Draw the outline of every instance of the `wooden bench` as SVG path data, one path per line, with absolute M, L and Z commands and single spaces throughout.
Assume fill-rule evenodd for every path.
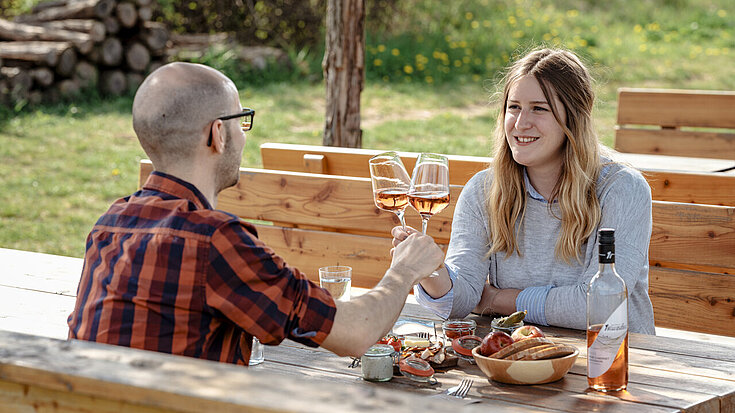
M 325 265 L 350 265 L 353 269 L 353 286 L 370 288 L 376 284 L 390 264 L 389 251 L 391 247 L 390 229 L 398 223 L 393 214 L 379 210 L 373 205 L 370 178 L 339 176 L 247 168 L 241 168 L 239 184 L 220 193 L 217 207 L 246 219 L 273 222 L 274 226 L 256 222 L 260 238 L 289 263 L 305 272 L 316 282 L 318 268 Z M 650 263 L 649 282 L 657 326 L 715 334 L 735 336 L 735 275 L 735 207 L 690 204 L 653 201 L 653 231 L 649 253 Z M 450 191 L 452 202 L 447 209 L 430 220 L 428 231 L 441 246 L 449 242 L 454 205 L 462 187 L 452 184 Z M 144 160 L 141 164 L 140 182 L 143 183 L 152 170 L 151 162 Z M 407 223 L 415 227 L 419 225 L 418 215 L 408 212 Z
M 674 90 L 656 89 L 641 89 L 623 88 L 618 91 L 617 123 L 614 148 L 621 152 L 726 159 L 731 160 L 735 159 L 735 92 L 729 91 Z
M 687 160 L 672 162 L 676 157 L 647 156 L 639 157 L 620 154 L 621 160 L 635 166 L 643 173 L 652 189 L 653 199 L 665 201 L 735 206 L 735 171 L 724 174 L 704 172 L 711 161 L 715 161 L 715 167 L 724 167 L 731 163 L 714 160 Z M 348 176 L 369 177 L 368 159 L 381 151 L 375 150 L 273 143 L 263 143 L 260 148 L 263 165 L 266 169 Z M 450 184 L 463 185 L 477 172 L 488 167 L 491 158 L 483 157 L 448 155 L 449 161 Z M 410 175 L 418 154 L 409 152 L 399 152 Z M 670 170 L 676 167 L 686 168 L 682 171 Z
M 451 409 L 454 405 L 448 401 L 429 398 L 423 395 L 372 386 L 367 388 L 357 383 L 339 383 L 339 390 L 335 391 L 333 380 L 303 379 L 292 372 L 239 366 L 193 358 L 77 340 L 61 340 L 0 330 L 0 412 L 17 412 L 118 413 L 123 412 L 156 413 L 170 412 L 187 413 L 216 412 L 312 412 L 323 411 L 354 412 L 365 411 L 365 405 L 376 411 L 401 411 Z

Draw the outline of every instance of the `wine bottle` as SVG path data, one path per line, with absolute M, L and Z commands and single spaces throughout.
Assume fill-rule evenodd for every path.
M 587 375 L 589 388 L 604 392 L 624 390 L 628 382 L 628 310 L 627 289 L 624 281 L 615 271 L 615 262 L 614 229 L 599 229 L 599 270 L 591 280 L 587 294 Z

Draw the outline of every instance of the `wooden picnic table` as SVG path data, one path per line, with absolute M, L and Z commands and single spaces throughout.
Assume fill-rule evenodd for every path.
M 577 362 L 562 380 L 544 385 L 526 386 L 508 385 L 488 380 L 476 366 L 460 360 L 457 366 L 435 373 L 438 383 L 434 385 L 413 382 L 402 376 L 396 376 L 388 383 L 363 382 L 359 368 L 349 368 L 350 358 L 337 356 L 325 350 L 309 348 L 287 340 L 278 347 L 266 346 L 264 364 L 248 368 L 111 346 L 97 346 L 93 351 L 87 347 L 94 343 L 56 341 L 66 339 L 66 318 L 73 306 L 82 263 L 81 259 L 5 249 L 0 249 L 0 331 L 0 371 L 0 405 L 3 394 L 2 380 L 12 371 L 27 368 L 52 370 L 55 379 L 70 369 L 62 349 L 86 355 L 105 368 L 95 379 L 125 385 L 128 391 L 115 393 L 98 384 L 89 385 L 90 376 L 95 376 L 94 363 L 70 370 L 84 379 L 65 378 L 50 381 L 70 391 L 88 387 L 116 397 L 135 397 L 135 403 L 148 402 L 166 394 L 165 402 L 176 407 L 154 411 L 187 411 L 188 406 L 202 407 L 211 401 L 261 411 L 271 408 L 275 411 L 322 411 L 326 408 L 349 411 L 414 407 L 418 409 L 436 407 L 461 409 L 469 411 L 558 411 L 735 412 L 735 343 L 708 335 L 693 335 L 697 340 L 630 334 L 630 378 L 628 391 L 607 395 L 587 390 L 585 337 L 582 331 L 548 327 L 542 329 L 554 340 L 575 346 L 581 351 Z M 436 325 L 441 336 L 441 321 L 421 307 L 409 296 L 400 318 Z M 467 377 L 475 379 L 466 399 L 454 401 L 437 396 Z M 49 344 L 61 366 L 33 355 L 32 341 L 40 349 Z M 264 379 L 270 386 L 288 388 L 288 397 L 269 398 L 248 392 L 268 392 Z M 472 316 L 478 323 L 478 336 L 489 332 L 489 317 Z M 26 348 L 24 359 L 14 363 L 10 349 L 13 345 Z M 314 392 L 330 388 L 331 397 L 315 398 Z M 150 365 L 161 365 L 160 369 L 151 369 Z M 365 290 L 354 289 L 354 296 Z

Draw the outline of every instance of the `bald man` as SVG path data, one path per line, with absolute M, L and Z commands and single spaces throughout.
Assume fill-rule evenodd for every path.
M 348 302 L 335 302 L 327 291 L 308 280 L 298 269 L 289 266 L 258 238 L 254 227 L 231 214 L 216 209 L 217 193 L 237 183 L 246 130 L 251 128 L 255 111 L 241 107 L 236 85 L 222 73 L 200 64 L 170 63 L 153 72 L 138 89 L 133 104 L 133 126 L 139 141 L 155 168 L 142 189 L 115 202 L 96 224 L 87 238 L 85 260 L 74 309 L 68 319 L 69 337 L 245 365 L 249 362 L 252 337 L 272 346 L 287 338 L 311 346 L 321 346 L 340 355 L 359 356 L 389 330 L 397 318 L 411 287 L 442 264 L 443 254 L 430 237 L 414 233 L 394 249 L 391 266 L 375 289 Z

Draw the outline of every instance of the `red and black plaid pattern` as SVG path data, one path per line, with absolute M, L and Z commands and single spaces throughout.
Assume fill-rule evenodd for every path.
M 330 332 L 336 311 L 334 301 L 328 293 L 310 281 L 297 269 L 290 267 L 258 238 L 254 227 L 233 215 L 212 209 L 205 197 L 191 184 L 161 172 L 153 172 L 141 190 L 130 196 L 116 201 L 98 221 L 87 238 L 85 259 L 74 310 L 68 318 L 70 338 L 80 339 L 240 364 L 248 364 L 252 336 L 267 344 L 277 344 L 286 338 L 311 346 L 319 346 Z

